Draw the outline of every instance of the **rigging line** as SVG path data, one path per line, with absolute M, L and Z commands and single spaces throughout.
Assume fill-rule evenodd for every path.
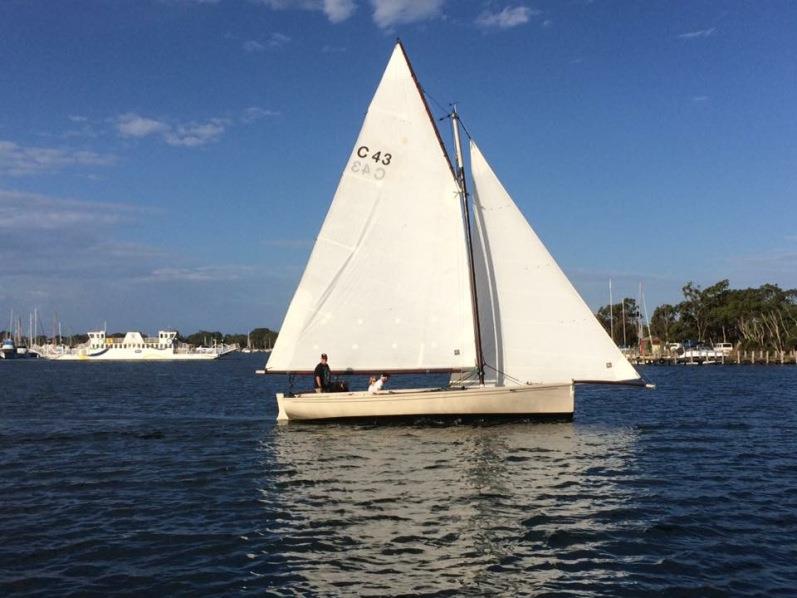
M 460 382 L 470 380 L 476 378 L 478 374 L 478 372 L 474 370 L 468 370 L 466 375 L 462 376 L 462 375 L 457 379 L 457 382 Z M 467 372 L 460 372 L 460 374 L 465 374 Z
M 438 107 L 441 112 L 446 113 L 446 116 L 439 119 L 439 120 L 443 120 L 449 116 L 448 114 L 449 110 L 445 107 L 435 98 L 431 95 L 425 87 L 421 87 L 421 90 L 426 97 L 430 100 Z
M 491 365 L 490 365 L 486 363 L 484 365 L 485 368 L 489 368 L 497 373 L 502 375 L 506 378 L 510 379 L 510 380 L 518 383 L 519 384 L 524 384 L 520 380 L 510 375 L 503 371 L 501 371 Z
M 451 111 L 451 107 L 454 106 L 454 103 L 450 103 L 448 108 L 444 106 L 435 98 L 424 88 L 422 88 L 424 95 L 428 97 L 438 108 L 442 112 L 446 114 L 438 118 L 438 122 L 439 121 L 445 120 L 451 117 L 450 113 Z M 473 140 L 472 136 L 469 132 L 467 128 L 462 121 L 461 117 L 458 113 L 458 120 L 464 131 L 469 140 Z
M 469 140 L 473 141 L 473 139 L 464 123 L 463 123 L 461 118 L 458 113 L 458 117 L 459 123 L 464 131 Z

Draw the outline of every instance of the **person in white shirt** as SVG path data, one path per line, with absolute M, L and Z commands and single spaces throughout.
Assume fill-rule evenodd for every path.
M 379 379 L 377 379 L 370 384 L 368 389 L 369 393 L 376 393 L 382 390 L 383 386 L 389 379 L 389 374 L 382 374 Z

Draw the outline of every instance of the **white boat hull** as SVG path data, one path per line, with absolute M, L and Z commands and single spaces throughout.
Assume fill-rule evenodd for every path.
M 179 361 L 214 360 L 227 353 L 207 352 L 187 352 L 181 353 L 170 350 L 146 349 L 135 350 L 131 349 L 109 349 L 104 351 L 76 350 L 66 353 L 42 355 L 48 359 L 66 361 Z
M 41 352 L 41 357 L 52 360 L 71 361 L 179 361 L 214 360 L 238 349 L 238 344 L 215 344 L 211 347 L 195 347 L 178 341 L 178 332 L 173 330 L 159 330 L 157 337 L 147 338 L 139 331 L 128 331 L 123 338 L 117 337 L 107 337 L 105 330 L 87 332 L 88 341 L 75 347 L 70 348 L 61 346 L 46 345 Z
M 321 393 L 308 393 L 289 396 L 282 393 L 276 394 L 279 410 L 277 420 L 282 421 L 421 416 L 554 416 L 571 417 L 574 411 L 574 385 L 569 383 L 511 387 L 497 387 L 491 386 L 460 389 L 421 389 L 389 391 L 372 394 L 365 392 Z

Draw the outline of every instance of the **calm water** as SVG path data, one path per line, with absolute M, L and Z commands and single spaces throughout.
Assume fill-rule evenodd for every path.
M 645 371 L 658 390 L 580 388 L 573 423 L 510 423 L 487 425 L 276 425 L 273 393 L 285 380 L 253 376 L 263 357 L 244 357 L 203 364 L 144 364 L 0 362 L 0 595 L 210 594 L 373 595 L 397 594 L 472 595 L 797 595 L 797 367 L 655 367 Z

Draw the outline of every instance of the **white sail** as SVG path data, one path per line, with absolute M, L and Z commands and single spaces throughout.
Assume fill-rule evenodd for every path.
M 288 310 L 276 344 L 267 365 L 267 371 L 312 371 L 322 351 L 328 353 L 332 371 L 400 371 L 474 367 L 475 352 L 465 233 L 456 180 L 401 45 L 397 44 L 373 99 L 302 278 Z
M 474 182 L 475 224 L 478 241 L 475 248 L 480 320 L 487 379 L 499 385 L 577 381 L 627 381 L 639 379 L 639 375 L 610 338 L 535 233 L 487 163 L 475 143 L 470 142 L 472 178 Z

